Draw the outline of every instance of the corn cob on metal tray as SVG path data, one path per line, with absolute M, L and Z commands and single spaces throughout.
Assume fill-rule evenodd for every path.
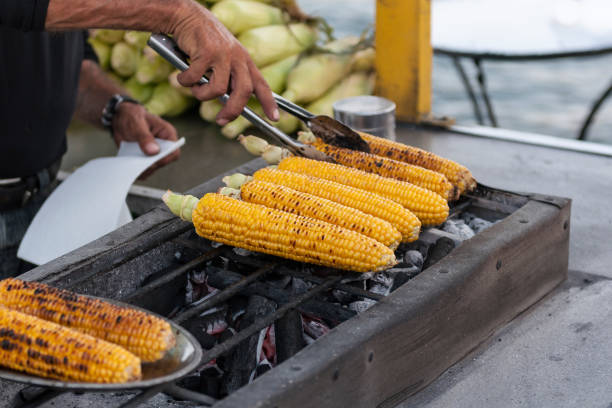
M 21 383 L 60 390 L 101 392 L 108 391 L 117 391 L 139 389 L 145 389 L 172 382 L 184 376 L 195 369 L 200 362 L 202 355 L 202 350 L 198 341 L 185 329 L 176 323 L 150 311 L 136 306 L 111 299 L 88 296 L 95 299 L 99 299 L 112 304 L 142 311 L 155 316 L 169 323 L 176 337 L 176 345 L 166 353 L 162 359 L 151 363 L 142 363 L 142 380 L 123 383 L 101 383 L 67 382 L 28 374 L 0 367 L 0 378 Z

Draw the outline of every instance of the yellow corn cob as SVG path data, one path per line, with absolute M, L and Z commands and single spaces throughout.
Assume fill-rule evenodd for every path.
M 298 157 L 290 157 L 283 159 L 277 167 L 282 170 L 287 170 L 322 178 L 375 193 L 398 202 L 416 215 L 424 226 L 437 225 L 445 221 L 448 216 L 449 208 L 446 200 L 436 193 L 403 181 L 395 180 L 341 165 Z
M 86 334 L 120 345 L 140 358 L 145 362 L 156 361 L 163 357 L 166 351 L 175 346 L 175 337 L 169 324 L 159 318 L 138 310 L 122 307 L 87 297 L 65 290 L 58 289 L 38 282 L 30 282 L 9 278 L 0 281 L 0 305 L 15 310 L 66 326 Z
M 376 155 L 419 166 L 444 174 L 451 183 L 459 188 L 460 193 L 474 189 L 476 186 L 476 182 L 470 171 L 466 167 L 451 160 L 438 156 L 433 153 L 418 148 L 368 134 L 367 133 L 359 132 L 362 137 L 369 145 L 372 153 Z
M 247 202 L 258 204 L 295 214 L 316 219 L 340 226 L 349 230 L 355 231 L 374 239 L 393 249 L 397 248 L 402 237 L 399 231 L 388 222 L 355 209 L 321 197 L 291 189 L 287 187 L 260 180 L 254 180 L 242 185 L 240 192 L 241 199 Z
M 414 165 L 383 157 L 372 154 L 334 146 L 324 143 L 320 138 L 316 138 L 311 144 L 318 150 L 333 158 L 338 163 L 350 167 L 356 168 L 370 173 L 374 173 L 384 177 L 392 178 L 411 183 L 437 193 L 447 200 L 455 200 L 459 198 L 459 190 L 451 184 L 443 174 Z
M 171 211 L 185 219 L 193 221 L 197 234 L 208 239 L 230 245 L 299 261 L 359 272 L 380 271 L 397 264 L 392 250 L 374 239 L 329 223 L 242 201 L 219 194 L 209 193 L 199 200 L 192 196 L 181 196 L 168 192 L 163 198 Z
M 419 219 L 410 211 L 396 202 L 373 193 L 331 181 L 302 174 L 270 168 L 263 168 L 252 174 L 255 180 L 267 181 L 278 185 L 282 185 L 298 191 L 318 196 L 361 211 L 372 216 L 385 220 L 395 227 L 402 234 L 402 242 L 411 242 L 418 239 L 421 226 Z
M 48 321 L 0 306 L 0 365 L 16 370 L 39 376 L 68 381 L 107 383 L 120 383 L 141 379 L 140 359 L 120 346 L 110 343 Z

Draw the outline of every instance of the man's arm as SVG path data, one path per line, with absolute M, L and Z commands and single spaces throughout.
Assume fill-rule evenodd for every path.
M 104 28 L 127 29 L 166 33 L 174 36 L 179 46 L 191 57 L 191 67 L 177 78 L 183 86 L 192 87 L 193 94 L 200 100 L 212 99 L 230 91 L 230 99 L 217 117 L 217 123 L 222 125 L 237 117 L 253 93 L 257 96 L 267 116 L 273 120 L 278 120 L 278 110 L 269 87 L 244 48 L 228 30 L 203 6 L 192 0 L 49 0 L 45 21 L 45 30 L 61 30 L 95 28 Z M 212 71 L 209 84 L 197 85 L 199 80 L 208 70 Z M 10 2 L 16 0 L 1 0 Z
M 151 155 L 159 152 L 159 145 L 155 142 L 155 138 L 170 140 L 177 140 L 177 133 L 173 126 L 159 117 L 148 113 L 143 106 L 131 103 L 122 103 L 115 114 L 112 121 L 113 136 L 118 146 L 121 141 L 136 141 L 144 153 Z M 83 60 L 81 67 L 75 116 L 96 126 L 101 126 L 102 111 L 113 94 L 127 94 L 124 90 L 104 73 L 100 67 L 92 60 Z M 146 177 L 156 169 L 178 158 L 180 154 L 178 150 L 155 164 L 142 175 Z

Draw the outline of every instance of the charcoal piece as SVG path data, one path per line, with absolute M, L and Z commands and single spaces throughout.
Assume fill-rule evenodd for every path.
M 256 356 L 259 337 L 259 332 L 250 336 L 231 351 L 228 355 L 225 362 L 225 374 L 223 380 L 223 390 L 229 394 L 248 383 L 252 373 L 257 366 Z M 262 296 L 256 295 L 251 295 L 249 300 L 246 313 L 240 321 L 237 328 L 239 331 L 245 329 L 257 320 L 275 312 L 276 308 L 275 303 Z
M 332 292 L 333 299 L 334 299 L 342 304 L 347 304 L 360 299 L 359 298 L 359 297 L 351 293 L 342 290 L 334 289 Z
M 275 323 L 275 332 L 277 359 L 277 362 L 280 363 L 293 356 L 306 345 L 303 336 L 302 318 L 299 312 L 295 310 L 291 310 Z
M 221 399 L 221 386 L 222 382 L 223 374 L 219 368 L 215 366 L 211 366 L 204 369 L 200 372 L 200 378 L 199 389 L 198 391 L 217 399 Z
M 466 224 L 464 220 L 460 219 L 457 220 L 453 219 L 449 219 L 445 221 L 441 228 L 444 231 L 454 235 L 458 237 L 462 241 L 464 241 L 471 238 L 475 235 L 473 230 Z
M 435 242 L 435 244 L 430 247 L 423 269 L 425 269 L 434 264 L 440 260 L 445 256 L 451 252 L 455 247 L 455 242 L 451 239 L 446 237 L 442 237 Z
M 376 301 L 371 299 L 363 299 L 365 300 L 353 302 L 349 305 L 349 309 L 350 309 L 358 313 L 361 313 L 365 311 L 375 304 L 376 304 Z
M 354 316 L 354 312 L 318 299 L 310 299 L 298 307 L 299 311 L 323 318 L 334 326 Z M 288 303 L 294 299 L 294 295 L 290 291 L 277 288 L 266 282 L 255 281 L 242 290 L 240 294 L 247 295 L 251 295 L 255 294 L 266 297 L 279 304 L 283 304 Z M 210 267 L 207 269 L 208 275 L 208 283 L 216 288 L 223 289 L 237 282 L 243 278 L 242 275 L 229 271 L 222 270 L 218 268 Z
M 210 349 L 215 345 L 217 341 L 215 337 L 206 333 L 208 322 L 205 320 L 198 317 L 193 317 L 195 318 L 189 320 L 183 325 L 196 339 L 204 349 Z
M 421 255 L 424 260 L 428 253 L 429 248 L 430 244 L 421 240 L 418 240 L 413 242 L 400 245 L 396 253 L 400 253 L 404 256 L 398 257 L 402 263 L 405 262 L 406 256 L 406 252 L 411 251 L 418 251 Z
M 492 222 L 476 216 L 470 213 L 464 213 L 461 217 L 470 228 L 476 233 L 478 233 L 488 228 L 493 224 Z
M 420 251 L 416 250 L 407 250 L 404 254 L 402 266 L 408 268 L 417 268 L 419 271 L 422 270 L 424 263 L 424 256 Z
M 178 386 L 194 391 L 198 392 L 200 391 L 200 387 L 201 379 L 199 374 L 194 374 L 196 375 L 189 375 L 180 379 L 177 383 Z

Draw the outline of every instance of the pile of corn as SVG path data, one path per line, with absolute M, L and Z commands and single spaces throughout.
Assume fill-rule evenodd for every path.
M 401 242 L 411 242 L 418 239 L 421 227 L 441 225 L 449 215 L 449 201 L 456 200 L 459 195 L 476 187 L 476 182 L 468 169 L 459 164 L 426 151 L 362 133 L 372 153 L 359 152 L 327 145 L 310 134 L 301 134 L 301 139 L 334 158 L 335 164 L 295 156 L 254 136 L 240 137 L 240 141 L 250 153 L 264 156 L 273 166 L 256 171 L 253 175 L 234 174 L 223 179 L 226 186 L 217 193 L 208 193 L 200 200 L 192 196 L 183 196 L 168 192 L 162 198 L 173 213 L 194 224 L 197 233 L 205 238 L 226 244 L 304 262 L 358 272 L 377 272 L 391 267 L 397 263 L 393 252 Z
M 10 278 L 0 281 L 0 365 L 34 375 L 68 381 L 99 383 L 121 383 L 141 379 L 141 362 L 153 362 L 161 359 L 175 344 L 176 340 L 170 325 L 161 319 L 139 310 L 122 307 L 36 282 L 30 282 Z
M 292 0 L 223 0 L 219 1 L 199 1 L 205 6 L 234 34 L 249 53 L 273 91 L 317 114 L 332 115 L 332 104 L 341 98 L 372 93 L 374 81 L 373 70 L 374 50 L 355 37 L 348 37 L 326 43 L 317 27 L 321 26 L 321 19 L 312 19 L 302 13 Z M 149 34 L 144 32 L 108 30 L 92 30 L 89 40 L 99 59 L 100 65 L 136 99 L 143 103 L 150 112 L 167 117 L 179 115 L 196 103 L 189 89 L 181 87 L 176 78 L 178 72 L 146 45 Z M 229 138 L 235 138 L 251 126 L 247 119 L 239 118 L 221 128 L 223 135 Z M 202 102 L 199 111 L 204 120 L 213 122 L 222 106 L 218 100 Z M 299 120 L 289 115 L 281 114 L 281 120 L 274 124 L 286 133 L 294 133 L 299 127 Z M 248 105 L 260 114 L 264 111 L 254 97 Z

